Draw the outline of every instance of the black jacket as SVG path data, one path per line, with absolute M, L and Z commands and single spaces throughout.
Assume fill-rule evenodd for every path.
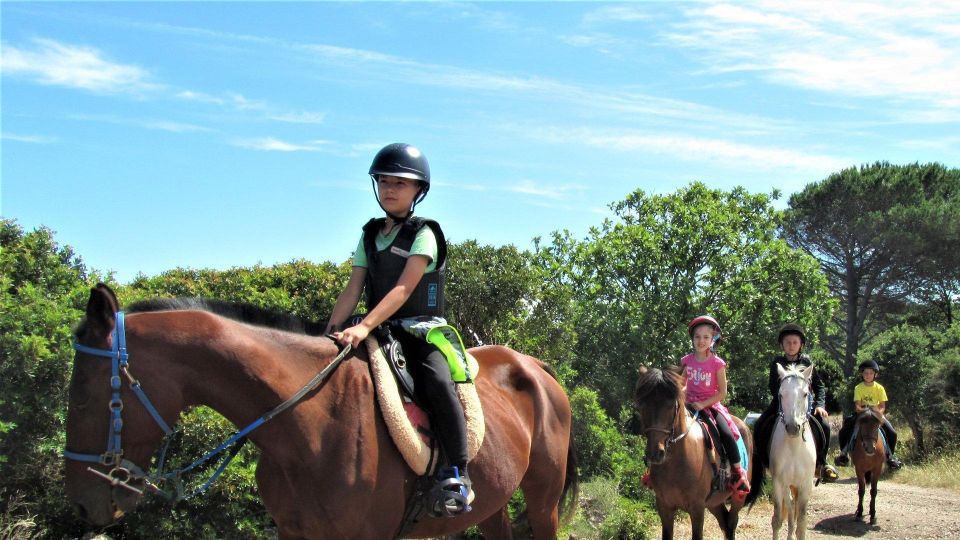
M 793 364 L 798 364 L 804 368 L 810 366 L 812 362 L 809 356 L 801 353 L 796 362 L 789 362 L 786 357 L 782 355 L 776 356 L 769 366 L 769 390 L 775 403 L 779 397 L 780 380 L 777 368 L 778 364 L 786 368 Z M 815 367 L 810 385 L 813 393 L 813 404 L 814 408 L 825 408 L 826 396 L 826 388 Z

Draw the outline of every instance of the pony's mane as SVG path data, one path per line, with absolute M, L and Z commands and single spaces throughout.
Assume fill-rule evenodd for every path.
M 265 308 L 248 303 L 198 298 L 182 298 L 162 299 L 158 298 L 139 301 L 127 307 L 124 312 L 131 313 L 142 312 L 196 310 L 207 311 L 226 318 L 253 325 L 307 335 L 321 335 L 325 327 L 324 324 L 288 313 Z
M 678 401 L 682 385 L 682 375 L 679 367 L 673 366 L 664 369 L 650 368 L 640 375 L 637 381 L 634 392 L 634 398 L 637 403 L 648 400 L 661 401 Z

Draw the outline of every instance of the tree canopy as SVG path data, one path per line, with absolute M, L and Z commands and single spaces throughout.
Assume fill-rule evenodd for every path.
M 951 315 L 951 299 L 960 292 L 960 250 L 960 170 L 946 168 L 938 164 L 893 165 L 881 162 L 837 172 L 791 196 L 784 226 L 784 235 L 791 245 L 806 251 L 818 259 L 833 292 L 842 304 L 832 321 L 841 339 L 824 343 L 841 363 L 847 377 L 853 374 L 859 348 L 896 321 L 884 317 L 917 293 L 940 299 L 949 319 Z

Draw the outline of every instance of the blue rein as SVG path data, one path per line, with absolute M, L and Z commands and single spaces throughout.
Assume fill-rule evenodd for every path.
M 174 471 L 163 473 L 166 452 L 175 433 L 163 419 L 142 389 L 140 384 L 129 372 L 124 313 L 119 311 L 115 314 L 116 324 L 112 334 L 112 349 L 105 349 L 90 347 L 74 342 L 74 349 L 79 352 L 111 359 L 111 373 L 110 384 L 112 395 L 109 403 L 110 419 L 106 452 L 101 454 L 79 453 L 65 449 L 62 454 L 65 458 L 83 462 L 94 463 L 113 467 L 107 474 L 88 466 L 89 471 L 117 486 L 142 494 L 141 490 L 130 485 L 130 481 L 141 480 L 153 491 L 173 502 L 188 499 L 204 491 L 218 478 L 246 441 L 246 435 L 298 401 L 327 378 L 346 356 L 352 348 L 348 345 L 322 370 L 296 394 L 258 419 L 188 466 Z M 123 457 L 122 440 L 121 436 L 123 427 L 120 371 L 130 380 L 130 387 L 164 434 L 155 475 L 148 475 L 142 468 Z M 183 474 L 205 463 L 233 445 L 234 447 L 210 478 L 194 491 L 185 495 L 181 479 Z M 175 492 L 168 492 L 161 489 L 158 485 L 168 480 L 175 484 Z

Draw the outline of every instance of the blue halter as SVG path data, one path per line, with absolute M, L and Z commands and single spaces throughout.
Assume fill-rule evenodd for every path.
M 141 388 L 140 382 L 133 378 L 128 369 L 128 354 L 126 348 L 125 321 L 124 312 L 115 312 L 116 324 L 112 334 L 112 350 L 89 347 L 74 341 L 74 349 L 82 353 L 111 359 L 111 371 L 110 384 L 112 395 L 108 407 L 110 411 L 110 419 L 107 443 L 105 452 L 101 454 L 78 453 L 65 449 L 63 453 L 64 458 L 85 462 L 95 463 L 114 468 L 106 475 L 91 468 L 90 470 L 117 485 L 139 492 L 127 483 L 133 479 L 147 479 L 143 469 L 123 457 L 122 438 L 123 421 L 122 417 L 123 403 L 121 397 L 121 371 L 129 380 L 131 389 L 164 433 L 168 442 L 174 432 L 164 420 Z
M 119 311 L 115 314 L 116 324 L 112 334 L 112 349 L 93 348 L 74 342 L 74 347 L 78 352 L 112 359 L 110 384 L 112 395 L 109 403 L 110 420 L 106 452 L 99 454 L 78 453 L 65 449 L 62 455 L 68 459 L 99 464 L 113 468 L 105 474 L 91 467 L 87 470 L 108 481 L 114 486 L 120 486 L 140 494 L 142 490 L 130 485 L 130 481 L 142 480 L 147 487 L 174 502 L 192 497 L 204 491 L 216 480 L 240 449 L 249 433 L 296 403 L 325 380 L 336 369 L 352 348 L 348 345 L 321 371 L 294 395 L 235 434 L 211 451 L 188 466 L 174 471 L 163 473 L 166 452 L 175 432 L 165 422 L 142 389 L 140 383 L 129 373 L 125 331 L 124 313 Z M 123 427 L 120 371 L 130 380 L 130 387 L 165 435 L 161 446 L 155 475 L 148 475 L 142 468 L 123 457 L 121 432 Z M 208 480 L 190 494 L 185 494 L 181 478 L 183 474 L 205 463 L 232 446 L 231 451 Z M 158 485 L 169 479 L 175 486 L 175 492 L 164 491 Z

